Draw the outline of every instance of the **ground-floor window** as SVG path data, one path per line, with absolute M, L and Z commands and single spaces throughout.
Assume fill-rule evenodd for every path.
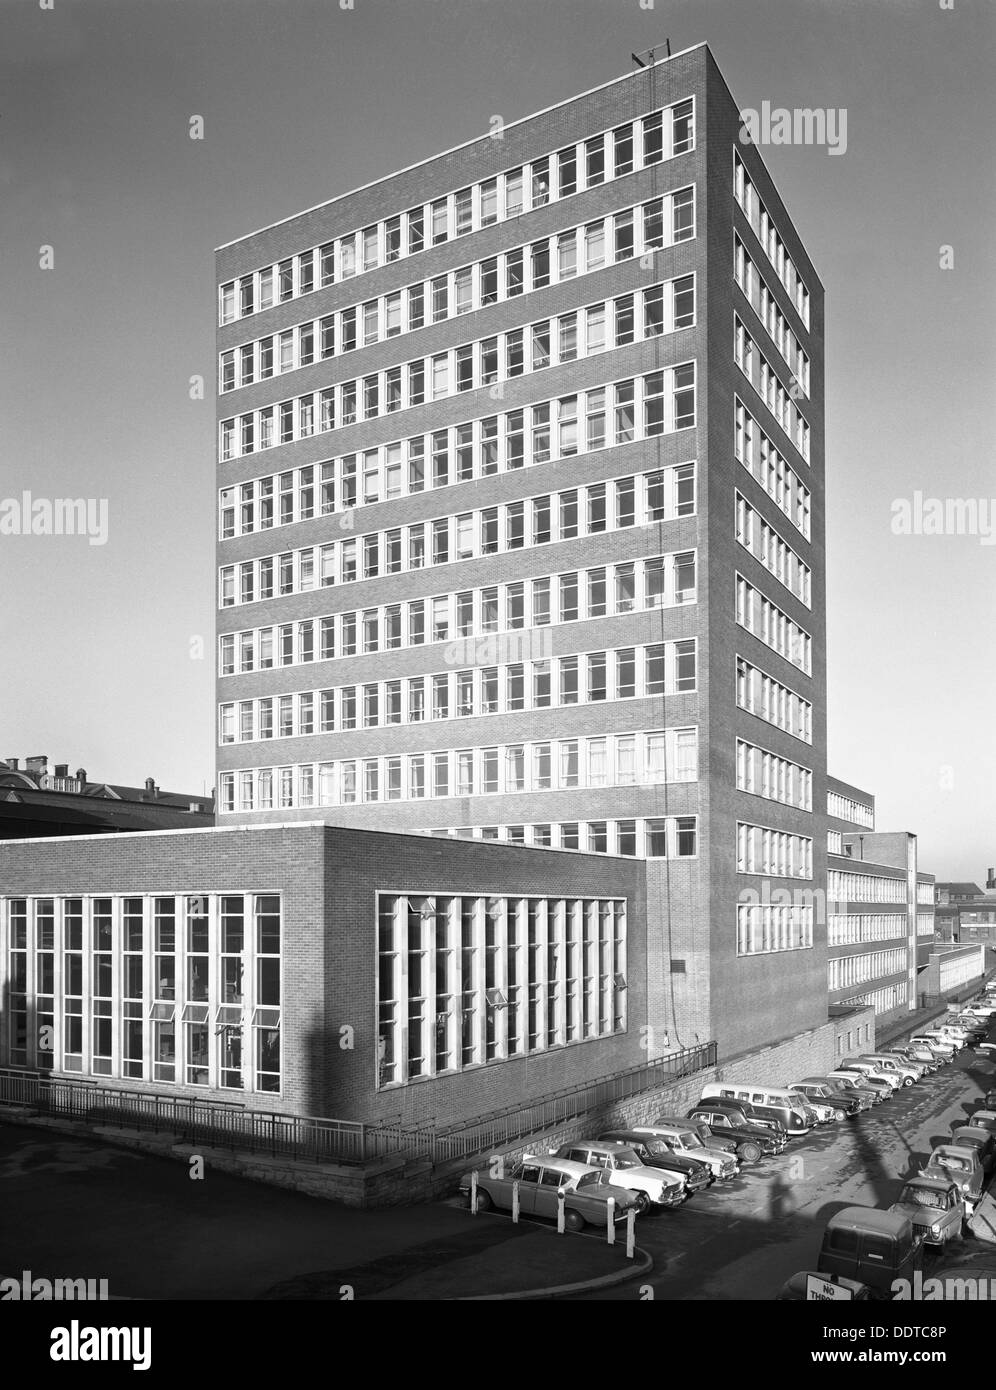
M 383 893 L 378 894 L 378 1080 L 380 1087 L 506 1059 L 626 1030 L 626 902 L 614 899 Z
M 5 1003 L 0 1016 L 0 1062 L 17 1066 L 149 1082 L 271 1093 L 280 1092 L 281 962 L 281 899 L 279 894 L 237 893 L 27 897 L 0 899 L 0 986 Z

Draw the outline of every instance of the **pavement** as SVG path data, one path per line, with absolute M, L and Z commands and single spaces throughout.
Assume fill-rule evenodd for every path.
M 474 1216 L 457 1200 L 364 1212 L 211 1170 L 209 1156 L 203 1179 L 193 1178 L 189 1163 L 128 1150 L 75 1131 L 10 1123 L 0 1113 L 0 1186 L 4 1193 L 4 1215 L 0 1231 L 0 1278 L 19 1277 L 27 1269 L 36 1277 L 106 1279 L 112 1299 L 403 1300 L 550 1297 L 608 1287 L 644 1276 L 653 1264 L 640 1250 L 628 1261 L 623 1238 L 611 1247 L 597 1234 L 557 1234 L 555 1226 L 486 1212 Z

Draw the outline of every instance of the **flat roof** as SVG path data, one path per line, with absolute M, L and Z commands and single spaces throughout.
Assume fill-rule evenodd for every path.
M 215 248 L 216 252 L 231 247 L 273 228 L 287 224 L 299 218 L 407 173 L 422 167 L 434 161 L 491 138 L 487 132 L 459 144 L 434 153 L 428 157 L 309 207 L 284 218 L 271 222 Z M 502 129 L 509 129 L 554 111 L 637 75 L 642 71 L 667 63 L 698 49 L 708 47 L 707 42 L 703 41 L 681 51 L 656 60 L 644 68 L 629 72 L 513 121 L 505 122 Z
M 469 844 L 502 850 L 521 850 L 607 861 L 641 864 L 648 862 L 635 856 L 586 850 L 572 850 L 561 847 L 516 844 L 506 841 L 436 833 L 430 830 L 373 827 L 321 820 L 308 819 L 254 824 L 195 826 L 155 830 L 108 831 L 74 835 L 0 838 L 0 849 L 8 846 L 74 844 L 90 841 L 100 841 L 115 844 L 130 838 L 144 840 L 153 837 L 188 835 L 235 834 L 290 829 L 319 828 L 360 834 L 401 836 L 451 843 Z

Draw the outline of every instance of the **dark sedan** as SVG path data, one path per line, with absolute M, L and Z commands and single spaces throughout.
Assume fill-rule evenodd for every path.
M 657 1137 L 623 1129 L 602 1132 L 597 1137 L 600 1142 L 612 1142 L 621 1143 L 634 1150 L 646 1166 L 659 1168 L 682 1176 L 685 1180 L 688 1196 L 710 1185 L 713 1176 L 707 1165 L 673 1152 L 664 1140 Z

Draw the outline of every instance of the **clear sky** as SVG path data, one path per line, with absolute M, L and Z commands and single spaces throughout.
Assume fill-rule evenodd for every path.
M 108 543 L 91 547 L 83 537 L 0 537 L 0 756 L 44 753 L 103 778 L 199 792 L 213 783 L 214 337 L 213 247 L 484 132 L 495 113 L 511 121 L 630 70 L 630 54 L 670 37 L 673 51 L 707 40 L 740 105 L 847 109 L 847 152 L 837 157 L 818 147 L 771 146 L 762 152 L 829 292 L 828 577 L 831 771 L 877 794 L 880 827 L 919 831 L 923 866 L 949 878 L 978 878 L 996 858 L 994 547 L 974 535 L 894 535 L 893 503 L 906 497 L 996 499 L 992 397 L 996 370 L 996 210 L 992 150 L 996 8 L 989 0 L 863 0 L 535 0 L 302 0 L 0 0 L 0 496 L 107 498 Z M 188 398 L 192 375 L 206 378 L 206 399 Z M 204 140 L 188 138 L 191 116 L 204 117 Z M 953 247 L 954 268 L 940 269 L 941 246 Z M 40 268 L 40 247 L 52 246 L 52 268 Z

